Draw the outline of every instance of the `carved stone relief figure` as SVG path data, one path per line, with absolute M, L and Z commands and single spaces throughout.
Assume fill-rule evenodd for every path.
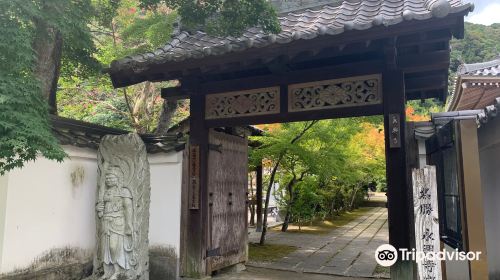
M 149 280 L 148 235 L 149 223 L 150 177 L 145 145 L 137 134 L 128 135 L 110 136 L 104 137 L 100 144 L 98 155 L 99 181 L 96 204 L 97 241 L 94 262 L 94 268 L 93 279 L 110 280 L 128 279 Z

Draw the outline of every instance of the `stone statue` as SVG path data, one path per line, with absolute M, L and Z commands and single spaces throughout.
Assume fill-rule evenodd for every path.
M 100 144 L 98 154 L 98 165 L 99 177 L 96 204 L 97 241 L 94 262 L 94 271 L 92 279 L 109 280 L 119 280 L 123 279 L 149 280 L 148 235 L 149 223 L 150 181 L 149 167 L 145 145 L 137 134 L 129 134 L 127 135 L 109 135 L 104 137 Z

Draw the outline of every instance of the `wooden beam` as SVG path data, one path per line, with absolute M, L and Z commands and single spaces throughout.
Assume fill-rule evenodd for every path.
M 399 56 L 397 58 L 397 62 L 398 68 L 402 70 L 407 73 L 414 72 L 419 72 L 446 69 L 449 67 L 450 59 L 450 50 L 444 50 L 428 53 Z
M 437 89 L 446 88 L 446 84 L 447 76 L 443 75 L 433 75 L 431 76 L 413 77 L 409 78 L 405 78 L 405 90 L 408 94 L 408 92 L 420 91 L 432 89 Z
M 386 160 L 386 171 L 388 191 L 388 202 L 389 240 L 392 245 L 397 248 L 409 248 L 409 218 L 408 191 L 406 175 L 405 134 L 405 105 L 404 82 L 404 75 L 402 71 L 398 70 L 386 70 L 383 74 L 384 113 L 385 140 Z M 391 148 L 390 141 L 392 131 L 389 131 L 391 117 L 394 113 L 399 116 L 399 125 L 393 128 L 398 129 L 399 137 L 399 147 L 395 148 Z
M 265 75 L 255 76 L 229 80 L 205 82 L 201 84 L 202 94 L 220 93 L 245 90 L 298 83 L 333 79 L 367 75 L 380 73 L 383 66 L 383 61 L 379 60 L 360 61 L 359 62 L 347 63 L 339 65 L 323 67 L 312 69 L 293 71 L 285 73 Z
M 161 96 L 163 99 L 174 100 L 178 100 L 185 99 L 189 98 L 189 92 L 186 88 L 181 86 L 180 86 L 175 87 L 161 88 Z
M 216 127 L 239 126 L 257 124 L 265 124 L 276 123 L 291 122 L 315 120 L 338 118 L 357 117 L 379 115 L 383 114 L 383 105 L 379 104 L 375 105 L 371 105 L 352 107 L 344 107 L 332 109 L 318 110 L 289 113 L 285 112 L 279 114 L 243 117 L 239 117 L 224 119 L 220 119 L 206 120 L 206 126 L 211 128 Z
M 444 98 L 447 94 L 447 89 L 445 86 L 444 88 L 415 91 L 411 91 L 406 93 L 406 95 L 407 101 L 412 100 L 422 100 L 432 98 L 436 98 L 443 102 Z
M 206 259 L 208 220 L 208 188 L 207 190 L 208 154 L 209 149 L 208 140 L 208 129 L 205 125 L 204 120 L 204 116 L 205 100 L 203 95 L 192 95 L 190 106 L 190 128 L 189 147 L 197 146 L 199 150 L 198 162 L 192 162 L 193 156 L 189 158 L 189 166 L 198 164 L 198 178 L 195 178 L 199 184 L 199 193 L 197 197 L 199 197 L 199 209 L 181 209 L 186 212 L 186 219 L 184 224 L 187 228 L 181 245 L 185 250 L 181 259 L 185 262 L 181 264 L 181 276 L 192 278 L 201 278 L 206 276 Z M 190 185 L 193 179 L 190 178 Z

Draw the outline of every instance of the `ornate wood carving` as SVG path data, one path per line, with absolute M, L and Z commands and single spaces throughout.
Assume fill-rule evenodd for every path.
M 341 79 L 329 80 L 290 85 L 288 89 L 288 112 L 294 112 L 316 110 L 344 107 L 348 107 L 378 104 L 382 103 L 381 75 L 370 75 Z
M 276 114 L 280 112 L 280 87 L 272 87 L 270 88 L 263 88 L 244 91 L 231 92 L 216 94 L 211 94 L 206 96 L 206 106 L 205 119 L 211 119 L 229 118 L 238 117 L 271 114 Z

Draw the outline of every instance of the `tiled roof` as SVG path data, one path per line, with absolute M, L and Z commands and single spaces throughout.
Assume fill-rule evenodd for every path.
M 486 62 L 470 64 L 465 64 L 461 65 L 458 69 L 458 75 L 475 76 L 496 76 L 500 77 L 500 55 L 496 59 Z
M 499 56 L 493 60 L 485 62 L 469 64 L 461 64 L 457 70 L 457 74 L 455 78 L 454 91 L 450 97 L 446 106 L 446 110 L 448 111 L 456 109 L 464 91 L 464 83 L 465 81 L 468 87 L 500 87 L 500 56 Z
M 486 107 L 482 112 L 477 115 L 477 119 L 478 123 L 483 124 L 487 123 L 490 120 L 494 118 L 499 114 L 500 110 L 500 97 L 495 99 L 495 103 L 492 105 Z
M 450 14 L 473 10 L 473 4 L 464 4 L 462 0 L 345 0 L 340 5 L 330 4 L 286 14 L 279 17 L 282 29 L 280 34 L 266 34 L 259 28 L 250 28 L 240 38 L 211 36 L 201 31 L 191 34 L 185 31 L 178 32 L 168 44 L 151 52 L 127 57 L 112 63 L 109 72 L 113 73 L 130 69 L 136 74 L 145 71 L 150 65 L 158 65 L 170 62 L 177 62 L 189 59 L 197 59 L 209 56 L 215 56 L 233 52 L 239 52 L 252 48 L 260 48 L 275 44 L 285 44 L 298 40 L 309 40 L 319 36 L 336 35 L 352 30 L 365 30 L 375 26 L 392 26 L 404 21 L 421 20 L 444 17 Z
M 130 132 L 75 120 L 55 116 L 51 116 L 52 131 L 61 145 L 70 145 L 74 146 L 94 149 L 98 149 L 100 141 L 104 136 L 109 134 L 114 135 L 126 134 Z M 158 136 L 142 134 L 144 135 L 140 135 L 145 144 L 148 153 L 154 153 L 178 151 L 184 148 L 185 142 L 180 134 L 174 135 Z
M 436 125 L 443 125 L 452 120 L 475 119 L 478 126 L 488 123 L 492 119 L 496 117 L 500 112 L 500 97 L 495 99 L 495 100 L 493 105 L 489 105 L 482 109 L 456 111 L 437 113 L 433 113 L 431 119 L 432 117 L 432 122 Z

